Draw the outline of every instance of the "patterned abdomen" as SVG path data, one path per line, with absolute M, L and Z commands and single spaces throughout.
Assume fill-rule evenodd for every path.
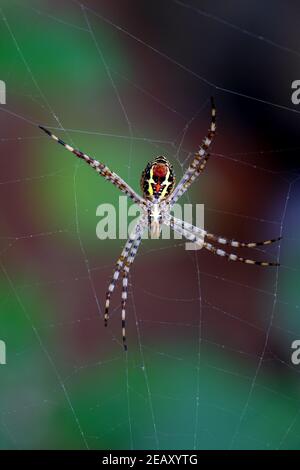
M 175 182 L 175 176 L 172 165 L 168 161 L 165 157 L 159 156 L 153 161 L 148 163 L 145 169 L 142 174 L 141 181 L 140 183 L 144 198 L 151 200 L 161 201 L 167 198 L 172 192 L 174 188 Z

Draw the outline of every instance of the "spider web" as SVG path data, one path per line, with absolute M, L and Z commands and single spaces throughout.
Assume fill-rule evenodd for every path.
M 299 230 L 297 200 L 300 184 L 299 165 L 293 161 L 298 152 L 297 126 L 300 111 L 290 103 L 290 86 L 300 52 L 292 47 L 297 29 L 297 8 L 282 2 L 244 3 L 243 8 L 233 0 L 226 9 L 217 2 L 151 2 L 151 6 L 132 0 L 125 9 L 116 2 L 70 1 L 64 2 L 29 1 L 25 4 L 1 2 L 0 21 L 6 68 L 0 71 L 8 89 L 7 105 L 1 107 L 1 145 L 3 162 L 1 182 L 3 223 L 1 233 L 1 339 L 7 343 L 8 363 L 1 367 L 0 448 L 181 449 L 300 448 L 299 368 L 291 363 L 291 343 L 300 337 L 299 318 Z M 68 142 L 104 162 L 137 189 L 139 176 L 146 163 L 155 155 L 164 154 L 175 163 L 177 176 L 181 175 L 206 132 L 209 122 L 209 95 L 216 96 L 218 133 L 206 171 L 184 198 L 182 202 L 205 203 L 205 227 L 214 233 L 238 239 L 257 240 L 283 235 L 280 245 L 249 251 L 255 259 L 281 260 L 281 268 L 267 269 L 230 263 L 202 251 L 185 251 L 182 240 L 144 240 L 131 271 L 127 319 L 128 354 L 121 350 L 120 291 L 115 292 L 109 329 L 103 329 L 103 303 L 109 279 L 124 242 L 96 240 L 96 208 L 100 203 L 118 202 L 118 192 L 38 132 L 36 124 L 44 124 Z M 290 28 L 288 38 L 282 22 L 283 11 Z M 20 30 L 20 10 L 25 26 Z M 263 21 L 268 11 L 268 25 Z

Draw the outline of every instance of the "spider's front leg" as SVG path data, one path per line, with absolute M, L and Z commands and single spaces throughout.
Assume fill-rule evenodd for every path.
M 244 242 L 238 241 L 234 239 L 228 239 L 223 236 L 219 236 L 202 229 L 198 228 L 198 227 L 179 219 L 169 215 L 169 219 L 171 219 L 175 227 L 180 227 L 189 232 L 196 235 L 200 238 L 204 238 L 212 241 L 222 245 L 227 245 L 236 248 L 254 248 L 260 246 L 265 246 L 280 241 L 283 237 L 279 237 L 262 241 L 248 242 Z
M 182 235 L 188 240 L 199 245 L 214 254 L 225 258 L 229 261 L 238 261 L 247 264 L 257 265 L 265 267 L 268 266 L 279 266 L 279 263 L 273 263 L 261 261 L 258 261 L 238 256 L 237 254 L 227 253 L 226 251 L 217 248 L 211 244 L 203 240 L 203 232 L 200 236 L 195 234 L 190 231 L 183 228 L 184 222 L 180 220 L 181 224 L 176 224 L 170 217 L 165 223 L 170 225 L 171 228 L 177 233 Z
M 122 338 L 123 344 L 125 351 L 127 350 L 126 333 L 126 304 L 128 293 L 128 279 L 129 271 L 130 267 L 133 262 L 138 250 L 138 248 L 141 242 L 142 236 L 141 231 L 137 238 L 133 244 L 127 259 L 124 263 L 123 273 L 122 288 L 122 295 L 121 306 L 122 312 L 121 311 L 122 324 Z
M 140 244 L 143 232 L 147 225 L 147 217 L 144 215 L 138 223 L 129 237 L 116 264 L 112 279 L 109 285 L 106 295 L 104 322 L 105 326 L 107 326 L 109 315 L 110 300 L 121 271 L 123 274 L 122 304 L 122 333 L 124 348 L 127 349 L 126 343 L 125 326 L 125 309 L 127 297 L 129 268 L 132 263 L 137 252 L 139 244 Z
M 105 326 L 106 326 L 109 318 L 109 313 L 110 299 L 115 287 L 119 277 L 119 275 L 124 266 L 125 263 L 131 251 L 132 246 L 134 242 L 138 237 L 140 233 L 145 227 L 147 223 L 145 215 L 143 216 L 139 223 L 138 222 L 128 239 L 122 251 L 120 256 L 117 261 L 113 275 L 106 294 L 105 312 L 104 317 Z

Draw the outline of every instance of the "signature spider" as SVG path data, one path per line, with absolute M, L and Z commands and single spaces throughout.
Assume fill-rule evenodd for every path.
M 137 253 L 144 231 L 148 228 L 151 238 L 159 238 L 163 223 L 170 226 L 173 230 L 187 239 L 214 254 L 225 258 L 230 261 L 237 261 L 248 264 L 263 266 L 279 266 L 278 263 L 260 261 L 244 258 L 216 247 L 212 242 L 222 245 L 226 245 L 236 248 L 244 247 L 251 248 L 269 244 L 279 241 L 281 237 L 260 242 L 241 242 L 213 234 L 174 217 L 170 212 L 173 206 L 181 196 L 185 193 L 200 174 L 204 172 L 209 156 L 208 151 L 216 132 L 216 110 L 213 98 L 211 98 L 211 124 L 207 135 L 192 161 L 175 188 L 175 176 L 173 168 L 169 161 L 163 156 L 158 156 L 152 161 L 148 163 L 142 174 L 140 183 L 143 197 L 138 194 L 122 179 L 104 164 L 75 149 L 54 135 L 43 126 L 39 126 L 44 132 L 79 158 L 84 160 L 102 176 L 113 184 L 135 202 L 142 210 L 142 215 L 129 237 L 117 262 L 106 295 L 104 323 L 107 327 L 109 316 L 110 299 L 121 273 L 122 277 L 121 317 L 122 321 L 122 338 L 124 349 L 127 350 L 125 323 L 129 270 Z

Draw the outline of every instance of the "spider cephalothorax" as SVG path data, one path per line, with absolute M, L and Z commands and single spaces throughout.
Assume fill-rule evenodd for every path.
M 136 203 L 142 209 L 142 215 L 129 237 L 117 262 L 106 296 L 104 319 L 107 326 L 109 315 L 110 298 L 121 273 L 122 276 L 122 298 L 121 302 L 122 316 L 122 336 L 124 347 L 127 350 L 125 328 L 125 311 L 128 289 L 128 281 L 129 269 L 133 262 L 142 239 L 143 232 L 148 228 L 152 238 L 158 238 L 163 224 L 170 226 L 175 232 L 208 251 L 229 261 L 236 261 L 248 264 L 263 266 L 278 266 L 279 263 L 264 262 L 242 257 L 214 245 L 229 246 L 236 248 L 253 248 L 270 244 L 281 239 L 281 237 L 260 242 L 241 242 L 211 233 L 174 217 L 170 212 L 173 206 L 205 169 L 209 156 L 208 151 L 216 132 L 216 111 L 212 98 L 211 123 L 210 128 L 206 138 L 202 142 L 191 163 L 184 173 L 175 189 L 175 176 L 172 166 L 165 157 L 159 156 L 153 161 L 148 163 L 141 176 L 141 185 L 143 197 L 138 194 L 121 178 L 104 164 L 67 144 L 41 125 L 40 128 L 61 145 L 91 166 L 99 174 L 112 183 Z
M 168 161 L 164 156 L 158 156 L 153 161 L 148 163 L 145 169 L 142 174 L 141 181 L 141 187 L 143 194 L 144 198 L 153 201 L 159 202 L 165 200 L 172 192 L 174 188 L 175 182 L 175 176 L 172 165 Z

